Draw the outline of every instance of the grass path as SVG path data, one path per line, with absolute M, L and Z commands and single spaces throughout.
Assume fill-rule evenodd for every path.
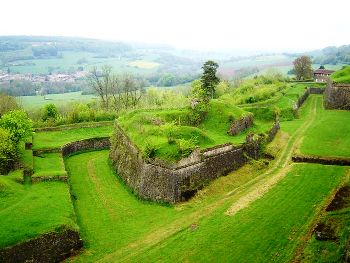
M 72 192 L 77 198 L 74 202 L 83 239 L 86 241 L 86 251 L 73 260 L 83 262 L 107 262 L 164 261 L 179 260 L 198 261 L 198 255 L 214 249 L 213 254 L 201 259 L 207 261 L 215 255 L 222 259 L 226 257 L 240 259 L 245 258 L 241 252 L 259 246 L 253 253 L 263 253 L 266 249 L 271 250 L 271 255 L 264 260 L 275 258 L 283 259 L 290 258 L 293 254 L 301 236 L 307 232 L 310 223 L 327 195 L 339 182 L 343 168 L 322 168 L 322 172 L 318 172 L 321 166 L 313 165 L 294 165 L 290 172 L 290 158 L 299 138 L 312 123 L 316 116 L 320 100 L 317 96 L 311 96 L 304 108 L 303 118 L 297 122 L 296 129 L 292 131 L 286 146 L 280 156 L 271 167 L 261 170 L 252 164 L 243 167 L 227 176 L 217 179 L 188 202 L 173 207 L 140 201 L 118 180 L 109 165 L 107 151 L 87 153 L 67 158 L 66 163 L 69 169 Z M 270 229 L 274 235 L 267 238 L 261 232 L 256 234 L 253 243 L 245 248 L 237 244 L 241 241 L 249 242 L 257 222 L 261 224 L 260 231 L 266 231 L 262 227 L 269 229 L 272 221 L 276 221 L 276 229 Z M 222 250 L 222 244 L 235 243 L 229 253 Z M 260 211 L 265 217 L 258 216 L 259 221 L 249 220 L 256 217 L 256 211 Z M 268 238 L 275 238 L 279 235 L 283 243 L 276 243 Z M 295 206 L 295 215 L 287 208 L 289 203 Z M 234 210 L 231 216 L 224 215 L 232 206 Z M 286 226 L 283 225 L 286 215 L 291 217 Z M 196 229 L 199 224 L 199 230 L 192 233 L 189 229 Z M 277 251 L 288 247 L 289 252 Z M 297 196 L 302 196 L 306 200 L 298 200 Z M 329 176 L 334 178 L 329 182 Z M 202 245 L 202 252 L 198 250 Z M 291 240 L 285 237 L 292 236 Z M 233 240 L 232 235 L 236 236 Z
M 300 142 L 303 133 L 312 125 L 316 118 L 317 114 L 317 103 L 321 103 L 315 96 L 310 98 L 312 104 L 310 113 L 307 121 L 304 122 L 288 140 L 286 146 L 283 150 L 281 155 L 278 158 L 274 165 L 263 174 L 254 180 L 261 180 L 261 178 L 265 178 L 268 174 L 273 174 L 273 176 L 261 181 L 261 185 L 254 187 L 254 189 L 246 195 L 243 196 L 230 207 L 226 212 L 227 215 L 233 215 L 253 202 L 264 195 L 272 187 L 282 179 L 287 173 L 291 168 L 293 164 L 290 163 L 291 158 L 294 151 L 296 147 Z M 232 194 L 232 192 L 229 192 L 228 195 Z

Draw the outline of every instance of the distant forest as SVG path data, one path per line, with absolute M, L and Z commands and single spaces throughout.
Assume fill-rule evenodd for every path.
M 319 51 L 310 52 L 312 53 L 310 54 L 314 57 L 312 61 L 316 64 L 323 64 L 321 65 L 329 64 L 334 64 L 332 65 L 339 64 L 350 64 L 350 45 L 342 45 L 344 46 L 337 47 L 333 46 L 327 47 Z

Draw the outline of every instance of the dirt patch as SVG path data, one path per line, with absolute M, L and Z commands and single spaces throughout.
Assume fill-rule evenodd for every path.
M 340 210 L 344 208 L 346 208 L 350 206 L 350 186 L 344 186 L 338 190 L 334 198 L 331 203 L 330 203 L 326 209 L 326 211 L 333 211 Z

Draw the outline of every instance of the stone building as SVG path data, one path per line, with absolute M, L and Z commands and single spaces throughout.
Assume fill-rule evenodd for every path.
M 332 73 L 335 71 L 331 70 L 323 69 L 318 69 L 316 70 L 315 70 L 313 74 L 314 80 L 316 82 L 327 82 L 327 81 Z

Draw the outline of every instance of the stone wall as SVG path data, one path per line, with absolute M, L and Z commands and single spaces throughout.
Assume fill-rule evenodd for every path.
M 58 131 L 75 129 L 82 128 L 92 128 L 104 126 L 110 126 L 114 125 L 114 121 L 103 121 L 99 122 L 91 122 L 79 123 L 64 125 L 57 126 L 53 127 L 49 127 L 35 128 L 35 132 L 52 131 Z
M 119 175 L 128 186 L 137 194 L 142 198 L 157 201 L 162 201 L 172 203 L 186 200 L 210 181 L 237 169 L 246 163 L 251 158 L 259 158 L 261 144 L 268 140 L 272 140 L 279 128 L 279 122 L 275 123 L 270 131 L 267 140 L 260 137 L 256 139 L 248 135 L 247 142 L 239 146 L 235 146 L 227 144 L 208 149 L 199 153 L 198 158 L 188 158 L 187 161 L 181 161 L 176 164 L 170 165 L 163 164 L 144 158 L 140 150 L 132 142 L 119 125 L 116 124 L 114 133 L 111 139 L 111 147 L 110 158 Z
M 110 142 L 109 137 L 102 137 L 98 138 L 95 138 L 87 139 L 70 143 L 63 146 L 62 145 L 61 151 L 63 156 L 66 156 L 77 152 L 91 150 L 96 150 L 109 149 L 110 147 Z
M 295 155 L 291 159 L 295 162 L 315 163 L 326 165 L 331 165 L 346 166 L 350 166 L 350 158 L 342 157 L 331 157 L 315 156 Z
M 83 242 L 80 238 L 78 232 L 71 230 L 66 230 L 61 233 L 54 232 L 45 234 L 33 239 L 24 242 L 11 247 L 3 248 L 0 249 L 0 262 L 12 263 L 25 262 L 33 262 L 37 263 L 42 262 L 44 263 L 49 262 L 58 262 L 62 261 L 70 256 L 74 254 L 83 246 Z
M 328 83 L 324 95 L 324 105 L 326 109 L 335 109 L 350 110 L 350 84 L 336 84 Z
M 252 126 L 253 124 L 253 116 L 251 115 L 247 115 L 240 119 L 233 122 L 228 132 L 231 135 L 236 135 L 248 128 Z

